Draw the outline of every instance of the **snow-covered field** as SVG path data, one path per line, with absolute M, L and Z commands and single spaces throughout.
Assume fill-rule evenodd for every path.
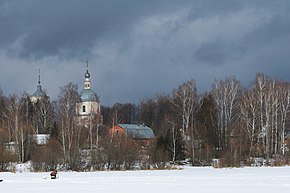
M 204 193 L 206 192 L 211 193 L 244 193 L 248 192 L 259 193 L 264 193 L 289 192 L 290 188 L 290 167 L 272 167 L 250 168 L 219 169 L 209 168 L 195 168 L 187 167 L 182 170 L 144 171 L 122 171 L 82 172 L 59 172 L 59 178 L 55 180 L 50 179 L 49 172 L 45 173 L 32 173 L 28 172 L 22 173 L 0 173 L 0 179 L 5 180 L 0 183 L 0 192 L 7 193 L 86 193 L 90 192 L 103 193 L 180 193 L 179 192 L 185 193 L 189 192 Z

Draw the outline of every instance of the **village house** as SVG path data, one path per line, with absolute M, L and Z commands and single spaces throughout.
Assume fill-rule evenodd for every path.
M 114 134 L 116 135 L 119 134 L 125 134 L 136 141 L 138 143 L 143 146 L 147 146 L 151 144 L 155 139 L 155 136 L 152 129 L 150 127 L 146 126 L 143 124 L 118 124 L 109 130 Z

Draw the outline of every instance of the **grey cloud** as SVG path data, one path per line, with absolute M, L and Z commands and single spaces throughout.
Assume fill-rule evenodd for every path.
M 206 43 L 201 46 L 196 52 L 196 56 L 197 60 L 203 62 L 208 63 L 214 65 L 221 65 L 223 64 L 225 59 L 226 59 L 226 51 L 222 42 L 216 41 L 214 42 Z
M 0 0 L 0 84 L 5 94 L 25 90 L 33 93 L 36 86 L 35 74 L 41 67 L 43 74 L 43 86 L 54 99 L 58 96 L 59 87 L 71 81 L 77 83 L 81 89 L 85 65 L 85 61 L 89 59 L 92 84 L 93 88 L 100 96 L 103 104 L 111 104 L 115 102 L 138 102 L 141 98 L 159 93 L 170 92 L 182 82 L 194 78 L 201 91 L 210 88 L 212 79 L 235 75 L 243 82 L 249 82 L 256 72 L 263 72 L 269 75 L 278 76 L 283 79 L 290 80 L 287 74 L 290 70 L 286 64 L 290 59 L 287 52 L 290 48 L 289 43 L 290 17 L 288 12 L 290 2 L 286 0 L 277 1 L 263 0 L 180 0 L 159 0 L 140 1 L 132 0 L 113 1 L 101 0 L 61 0 L 57 1 L 45 0 L 41 1 L 35 0 Z M 10 81 L 10 74 L 15 74 L 15 81 Z
M 136 1 L 132 0 L 116 1 L 104 1 L 106 0 L 96 1 L 89 0 L 83 1 L 70 1 L 66 0 L 56 1 L 39 1 L 31 0 L 27 2 L 15 1 L 3 1 L 0 8 L 9 10 L 4 16 L 0 17 L 1 26 L 0 38 L 4 40 L 1 48 L 8 46 L 21 37 L 23 38 L 20 50 L 13 50 L 20 58 L 33 57 L 38 58 L 71 52 L 69 56 L 76 55 L 78 56 L 89 52 L 98 39 L 109 36 L 111 38 L 119 38 L 128 34 L 133 21 L 137 21 L 139 17 L 143 17 L 150 13 L 155 12 L 170 6 L 173 2 L 161 1 L 155 4 L 155 1 Z
M 289 37 L 290 33 L 289 20 L 290 22 L 290 14 L 287 10 L 287 13 L 276 15 L 275 15 L 268 21 L 262 22 L 250 33 L 246 36 L 245 37 L 245 44 L 250 47 L 260 46 L 263 45 L 279 41 L 285 41 L 285 38 Z

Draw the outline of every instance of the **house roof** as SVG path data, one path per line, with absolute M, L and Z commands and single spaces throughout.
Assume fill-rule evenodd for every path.
M 118 124 L 118 126 L 124 129 L 129 136 L 135 139 L 151 139 L 155 138 L 155 136 L 152 129 L 151 128 L 144 125 L 132 124 Z

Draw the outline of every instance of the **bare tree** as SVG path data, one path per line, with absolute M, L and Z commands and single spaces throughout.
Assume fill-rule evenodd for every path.
M 24 162 L 26 154 L 25 149 L 26 145 L 27 145 L 30 132 L 31 131 L 29 125 L 26 124 L 25 119 L 25 107 L 26 102 L 25 99 L 28 98 L 24 96 L 21 98 L 16 95 L 12 95 L 5 99 L 5 104 L 4 117 L 7 119 L 9 127 L 9 135 L 10 141 L 15 141 L 17 146 L 18 146 L 17 150 L 19 159 L 20 162 Z
M 262 135 L 263 132 L 263 129 L 265 125 L 264 124 L 264 113 L 263 115 L 264 105 L 265 101 L 266 89 L 268 78 L 263 74 L 260 73 L 256 75 L 256 78 L 254 82 L 253 89 L 258 99 L 259 103 L 259 108 L 260 124 L 259 131 Z M 258 138 L 258 142 L 259 142 L 260 138 Z
M 53 123 L 52 118 L 53 120 L 53 110 L 52 105 L 48 97 L 44 97 L 37 101 L 37 102 L 34 106 L 34 126 L 36 129 L 36 134 L 50 133 L 51 128 Z
M 155 112 L 157 104 L 155 103 L 157 103 L 155 99 L 149 98 L 150 99 L 143 100 L 139 106 L 139 122 L 143 122 L 150 127 L 153 127 L 155 124 L 155 120 L 156 112 Z
M 168 151 L 171 158 L 171 161 L 175 162 L 177 160 L 183 160 L 185 157 L 185 146 L 184 139 L 182 135 L 181 130 L 177 128 L 173 125 L 172 124 L 170 129 L 170 126 L 165 137 L 167 150 Z
M 177 90 L 173 91 L 173 103 L 175 106 L 177 110 L 178 115 L 180 115 L 182 120 L 181 125 L 181 129 L 182 133 L 184 136 L 188 135 L 188 129 L 190 124 L 190 120 L 194 110 L 194 106 L 196 102 L 196 90 L 195 83 L 192 79 L 180 85 Z
M 229 133 L 229 128 L 235 123 L 236 119 L 236 118 L 233 113 L 235 111 L 233 110 L 237 108 L 237 99 L 239 91 L 241 87 L 240 82 L 235 79 L 235 77 L 230 77 L 223 80 L 215 80 L 212 90 L 212 95 L 216 103 L 216 104 L 218 111 L 218 119 L 219 141 L 219 149 L 222 149 L 226 147 Z
M 279 91 L 279 96 L 278 100 L 280 107 L 281 122 L 280 139 L 280 145 L 277 147 L 280 147 L 280 149 L 283 155 L 285 154 L 285 132 L 286 126 L 287 116 L 289 112 L 290 98 L 290 85 L 289 83 L 281 82 L 278 89 Z
M 5 97 L 3 95 L 3 91 L 1 87 L 0 88 L 0 129 L 2 127 L 3 129 L 4 125 L 4 115 L 3 117 L 4 109 L 4 103 Z
M 265 100 L 264 107 L 264 124 L 263 128 L 265 131 L 265 153 L 267 157 L 268 162 L 269 161 L 272 147 L 273 143 L 272 138 L 273 140 L 273 132 L 274 126 L 272 121 L 274 116 L 273 106 L 274 108 L 277 104 L 277 99 L 275 96 L 276 82 L 274 81 L 269 81 L 267 85 L 268 86 L 266 90 Z
M 265 156 L 269 162 L 270 157 L 278 153 L 284 154 L 284 136 L 286 123 L 289 110 L 289 84 L 284 82 L 278 81 L 259 73 L 254 81 L 250 90 L 246 91 L 240 101 L 241 125 L 250 141 L 249 152 L 249 156 Z M 256 149 L 255 153 L 252 151 Z
M 75 164 L 74 162 L 78 157 L 78 148 L 77 150 L 78 144 L 78 132 L 75 120 L 76 110 L 76 104 L 79 100 L 79 97 L 77 89 L 77 85 L 72 83 L 70 83 L 62 87 L 61 87 L 59 96 L 58 105 L 59 110 L 58 114 L 59 118 L 60 130 L 62 145 L 62 149 L 64 158 L 64 162 L 70 166 L 71 168 Z
M 110 117 L 114 117 L 116 125 L 117 124 L 122 124 L 120 123 L 126 124 L 124 123 L 128 124 L 132 122 L 134 118 L 136 108 L 133 104 L 129 103 L 123 104 L 119 103 L 115 103 L 117 104 L 114 104 L 112 108 L 111 107 Z
M 258 123 L 257 123 L 259 118 L 258 113 L 259 104 L 255 94 L 253 91 L 246 91 L 241 98 L 240 103 L 240 107 L 241 121 L 244 126 L 242 127 L 250 143 L 249 150 L 249 156 L 253 156 L 253 147 L 259 133 L 258 127 Z

